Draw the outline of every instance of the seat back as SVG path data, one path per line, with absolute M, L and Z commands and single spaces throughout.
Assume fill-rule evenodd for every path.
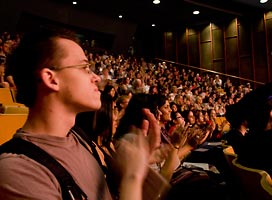
M 28 115 L 26 114 L 0 114 L 0 145 L 5 142 L 12 138 L 13 135 L 16 131 L 17 130 L 22 127 L 26 120 Z
M 236 157 L 237 159 L 237 155 L 234 151 L 233 147 L 230 145 L 225 148 L 223 150 L 224 155 L 229 167 L 232 169 L 233 168 L 233 164 L 232 162 Z
M 13 104 L 14 102 L 12 94 L 10 89 L 8 88 L 0 88 L 0 104 Z
M 272 195 L 265 189 L 263 185 L 265 185 L 266 181 L 269 180 L 269 175 L 266 171 L 252 168 L 246 167 L 238 163 L 237 158 L 236 158 L 232 160 L 233 166 L 233 168 L 236 175 L 239 180 L 239 185 L 244 199 L 251 200 L 260 199 L 265 200 L 272 199 Z
M 265 174 L 267 175 L 261 180 L 261 184 L 264 190 L 266 190 L 271 196 L 272 198 L 272 180 L 270 175 L 269 174 Z
M 14 88 L 10 88 L 11 93 L 13 100 L 13 102 L 17 102 L 16 98 L 17 94 L 17 90 Z

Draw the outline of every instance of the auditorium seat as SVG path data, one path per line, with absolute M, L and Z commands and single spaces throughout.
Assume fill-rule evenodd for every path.
M 12 94 L 10 88 L 0 88 L 0 104 L 13 104 L 14 102 Z
M 237 158 L 234 158 L 232 162 L 234 171 L 239 181 L 239 185 L 242 193 L 243 199 L 250 200 L 254 200 L 258 199 L 265 200 L 271 200 L 272 198 L 272 194 L 269 186 L 268 188 L 267 185 L 269 182 L 270 176 L 266 171 L 247 167 L 242 165 L 238 163 Z M 264 185 L 266 186 L 264 189 Z
M 265 191 L 266 190 L 271 196 L 272 198 L 272 180 L 270 175 L 268 174 L 266 174 L 266 178 L 265 178 L 261 180 L 261 184 Z
M 233 164 L 232 162 L 236 157 L 237 159 L 237 155 L 234 151 L 233 147 L 230 145 L 225 148 L 223 150 L 224 155 L 226 160 L 228 164 L 231 169 L 233 168 Z
M 0 144 L 4 143 L 5 142 L 11 138 L 16 131 L 17 130 L 22 127 L 25 122 L 27 118 L 27 114 L 0 114 Z
M 0 88 L 0 113 L 5 114 L 28 114 L 28 108 L 24 105 L 16 102 L 16 92 L 14 89 L 8 88 Z
M 15 103 L 14 104 L 6 105 L 5 104 L 0 106 L 0 113 L 5 114 L 28 114 L 29 110 L 28 107 L 25 106 L 21 104 Z

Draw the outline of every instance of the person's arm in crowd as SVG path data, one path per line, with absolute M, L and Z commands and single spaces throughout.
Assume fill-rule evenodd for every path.
M 174 148 L 172 148 L 172 149 L 169 153 L 165 162 L 162 167 L 160 171 L 160 173 L 166 180 L 170 181 L 175 169 L 180 165 L 180 160 L 179 160 L 177 152 L 178 152 L 178 149 Z
M 16 86 L 12 76 L 10 75 L 6 77 L 7 82 L 9 83 L 10 87 L 15 88 L 16 88 Z
M 119 169 L 122 174 L 122 178 L 120 186 L 120 200 L 128 200 L 126 199 L 135 200 L 142 200 L 143 183 L 147 174 L 148 170 L 149 159 L 155 148 L 159 142 L 158 136 L 160 132 L 160 128 L 155 117 L 148 109 L 144 109 L 144 113 L 146 117 L 145 124 L 144 122 L 141 130 L 136 128 L 132 129 L 132 133 L 126 134 L 126 137 L 122 138 L 118 144 L 116 151 L 116 159 L 117 165 Z M 146 134 L 150 136 L 147 141 Z
M 120 200 L 128 200 L 126 199 L 135 200 L 142 200 L 142 192 L 144 179 L 146 176 L 148 168 L 147 166 L 148 158 L 148 146 L 143 136 L 139 135 L 133 137 L 133 141 L 128 141 L 122 138 L 117 149 L 117 158 L 119 169 L 122 173 L 122 178 L 120 186 Z

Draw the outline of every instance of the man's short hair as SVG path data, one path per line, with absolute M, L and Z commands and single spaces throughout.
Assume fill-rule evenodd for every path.
M 58 64 L 58 59 L 64 56 L 63 51 L 60 51 L 60 47 L 57 45 L 56 40 L 58 38 L 63 38 L 70 39 L 76 42 L 78 42 L 75 36 L 71 31 L 55 29 L 50 29 L 42 28 L 37 31 L 25 34 L 22 38 L 18 46 L 10 56 L 8 57 L 7 62 L 8 67 L 10 67 L 15 83 L 17 87 L 17 101 L 24 104 L 29 107 L 33 106 L 35 102 L 37 91 L 37 86 L 39 82 L 38 71 L 42 69 L 42 68 L 51 67 Z

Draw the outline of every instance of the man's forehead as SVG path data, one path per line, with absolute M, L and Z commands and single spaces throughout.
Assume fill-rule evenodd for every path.
M 57 38 L 57 42 L 61 50 L 66 54 L 65 57 L 66 58 L 77 60 L 81 60 L 82 61 L 87 60 L 86 56 L 82 48 L 75 42 L 71 40 L 63 38 L 59 38 L 58 40 Z

